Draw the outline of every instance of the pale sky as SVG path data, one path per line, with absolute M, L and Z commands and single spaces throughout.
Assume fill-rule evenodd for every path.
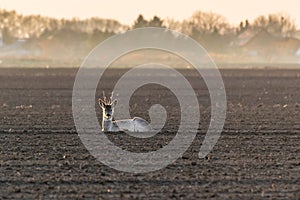
M 300 0 L 215 0 L 0 0 L 0 9 L 15 10 L 19 13 L 26 14 L 38 14 L 46 16 L 61 18 L 71 18 L 75 17 L 82 18 L 87 18 L 95 16 L 102 18 L 108 18 L 115 19 L 124 24 L 131 25 L 138 15 L 142 14 L 148 19 L 156 15 L 165 18 L 169 17 L 178 20 L 182 20 L 191 16 L 194 11 L 199 10 L 207 12 L 214 12 L 223 15 L 232 25 L 238 25 L 241 20 L 249 19 L 251 21 L 256 17 L 260 15 L 265 15 L 271 13 L 278 13 L 278 12 L 290 15 L 295 21 L 299 29 L 300 27 Z

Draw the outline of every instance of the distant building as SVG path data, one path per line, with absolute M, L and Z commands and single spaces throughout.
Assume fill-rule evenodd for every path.
M 296 53 L 297 54 L 295 55 L 300 57 L 300 48 L 299 48 Z
M 300 40 L 296 38 L 286 37 L 275 36 L 271 34 L 267 31 L 263 29 L 258 32 L 252 31 L 253 30 L 248 30 L 241 34 L 236 39 L 233 44 L 238 48 L 247 56 L 253 57 L 257 57 L 265 61 L 275 61 L 280 62 L 280 61 L 284 62 L 288 60 L 293 61 L 297 55 L 297 53 L 300 47 Z
M 300 30 L 299 30 L 295 32 L 292 36 L 292 37 L 300 40 Z
M 256 35 L 258 31 L 255 31 L 251 29 L 247 29 L 249 30 L 244 31 L 240 34 L 231 42 L 230 46 L 235 47 L 239 47 L 243 46 Z

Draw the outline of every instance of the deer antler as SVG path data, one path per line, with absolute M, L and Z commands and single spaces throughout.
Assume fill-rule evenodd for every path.
M 103 92 L 103 100 L 106 104 L 107 103 L 107 99 L 104 91 Z
M 98 98 L 98 103 L 100 107 L 104 106 L 102 105 L 106 103 L 100 98 Z
M 113 90 L 111 93 L 110 100 L 110 104 L 112 104 L 113 100 Z
M 98 102 L 100 102 L 98 103 L 102 102 L 106 104 L 112 104 L 113 100 L 113 92 L 111 92 L 111 95 L 108 100 L 107 98 L 104 91 L 103 92 L 103 100 L 99 98 Z

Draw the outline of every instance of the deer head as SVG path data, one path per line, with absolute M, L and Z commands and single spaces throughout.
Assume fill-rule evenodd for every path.
M 103 91 L 103 99 L 99 98 L 98 101 L 99 105 L 102 109 L 103 113 L 103 119 L 110 120 L 114 119 L 113 118 L 114 113 L 114 109 L 117 103 L 117 99 L 113 100 L 113 91 L 110 98 L 108 99 L 107 99 L 105 94 Z

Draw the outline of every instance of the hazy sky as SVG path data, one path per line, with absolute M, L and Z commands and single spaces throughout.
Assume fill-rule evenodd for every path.
M 150 18 L 155 15 L 165 18 L 167 17 L 181 20 L 190 17 L 194 11 L 199 10 L 209 12 L 211 11 L 225 16 L 231 24 L 236 25 L 242 20 L 247 19 L 251 20 L 259 15 L 279 12 L 289 14 L 295 21 L 298 27 L 300 28 L 300 0 L 213 0 L 0 0 L 0 8 L 4 8 L 10 10 L 15 10 L 20 13 L 27 14 L 40 14 L 45 16 L 70 18 L 74 17 L 85 18 L 96 16 L 103 18 L 111 18 L 116 19 L 122 23 L 130 25 L 132 24 L 139 14 L 143 14 L 146 18 Z

